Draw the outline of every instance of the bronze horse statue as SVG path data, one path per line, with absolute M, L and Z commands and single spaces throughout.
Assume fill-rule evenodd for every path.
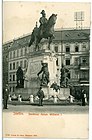
M 54 38 L 54 26 L 56 22 L 57 16 L 57 14 L 52 14 L 49 18 L 45 26 L 43 26 L 45 27 L 41 29 L 40 26 L 38 29 L 36 26 L 31 35 L 31 39 L 29 44 L 29 48 L 33 43 L 34 41 L 35 44 L 35 48 L 36 46 L 35 50 L 38 48 L 39 51 L 39 44 L 40 42 L 43 38 L 48 39 L 48 49 L 50 49 L 50 45 L 52 41 Z

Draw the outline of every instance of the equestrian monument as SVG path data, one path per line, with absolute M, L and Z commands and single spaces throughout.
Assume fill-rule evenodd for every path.
M 47 20 L 45 11 L 43 9 L 41 13 L 42 15 L 42 16 L 39 20 L 40 25 L 37 28 L 37 23 L 36 21 L 36 25 L 32 32 L 31 37 L 29 44 L 29 47 L 34 46 L 34 51 L 29 53 L 28 56 L 28 66 L 26 74 L 25 73 L 24 88 L 25 88 L 29 89 L 30 94 L 36 94 L 38 89 L 39 89 L 41 85 L 43 89 L 46 97 L 50 94 L 50 87 L 53 82 L 57 80 L 57 76 L 56 78 L 57 73 L 56 58 L 55 53 L 53 53 L 50 49 L 50 45 L 52 41 L 54 38 L 54 26 L 56 22 L 57 16 L 56 14 L 52 14 L 49 18 L 48 20 Z M 42 44 L 41 46 L 41 40 L 44 39 L 47 41 L 47 45 L 45 49 L 43 46 Z

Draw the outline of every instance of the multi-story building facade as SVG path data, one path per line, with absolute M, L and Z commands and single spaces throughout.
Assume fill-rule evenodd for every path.
M 30 35 L 27 35 L 29 36 L 19 38 L 15 40 L 13 40 L 12 46 L 9 50 L 9 54 L 8 69 L 8 82 L 11 94 L 12 93 L 15 91 L 17 83 L 16 80 L 17 82 L 16 73 L 17 71 L 19 66 L 21 66 L 21 67 L 23 71 L 25 76 L 25 72 L 27 68 L 27 55 L 29 51 L 28 44 L 30 37 Z
M 8 60 L 9 48 L 11 47 L 11 43 L 13 42 L 9 41 L 11 42 L 7 42 L 3 45 L 2 52 L 2 75 L 3 73 L 2 80 L 3 87 L 4 89 L 7 83 L 8 85 Z
M 57 60 L 57 83 L 60 84 L 60 80 L 62 64 L 67 68 L 69 69 L 69 73 L 68 75 L 70 84 L 76 87 L 80 86 L 84 86 L 82 85 L 89 87 L 89 62 L 90 44 L 90 40 L 89 36 L 90 34 L 90 30 L 88 29 L 77 30 L 71 29 L 73 30 L 65 29 L 67 30 L 62 29 L 62 30 L 55 31 L 55 38 L 51 44 L 51 50 L 55 52 L 56 52 Z M 33 51 L 33 46 L 29 48 L 28 46 L 29 40 L 30 42 L 31 35 L 27 35 L 14 40 L 13 40 L 12 44 L 9 50 L 8 69 L 8 83 L 10 88 L 10 92 L 12 92 L 13 93 L 16 87 L 16 72 L 18 68 L 18 66 L 21 66 L 24 72 L 24 74 L 27 68 L 27 59 L 28 53 Z M 43 40 L 42 43 L 43 47 L 47 45 L 47 44 L 46 40 Z
M 60 34 L 55 36 L 58 36 L 58 38 L 56 37 L 54 41 L 55 47 L 54 49 L 56 50 L 58 59 L 58 84 L 60 80 L 60 68 L 62 67 L 62 63 L 66 68 L 68 68 L 70 73 L 69 74 L 68 76 L 70 80 L 69 81 L 71 85 L 76 86 L 82 86 L 84 85 L 88 87 L 89 83 L 89 63 L 90 47 L 90 41 L 89 34 L 90 36 L 90 31 L 89 29 L 85 29 L 83 30 L 64 30 L 60 32 L 57 31 L 57 34 Z

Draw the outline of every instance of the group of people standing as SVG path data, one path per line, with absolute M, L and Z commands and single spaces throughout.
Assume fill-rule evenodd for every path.
M 9 93 L 8 85 L 6 85 L 6 87 L 3 91 L 3 109 L 8 109 L 7 106 L 7 104 Z M 42 87 L 41 85 L 37 93 L 37 95 L 39 99 L 39 106 L 43 106 L 43 100 L 45 97 Z M 86 94 L 84 89 L 82 89 L 81 94 L 81 105 L 84 106 L 86 105 L 86 100 L 85 102 Z
M 37 95 L 39 99 L 39 106 L 43 106 L 43 98 L 45 97 L 44 93 L 42 89 L 42 88 L 41 86 L 37 94 Z M 84 106 L 85 106 L 87 102 L 86 101 L 86 93 L 84 89 L 82 89 L 81 94 L 81 105 Z M 58 88 L 54 89 L 57 93 L 57 91 L 56 89 Z M 59 88 L 58 90 L 60 90 Z

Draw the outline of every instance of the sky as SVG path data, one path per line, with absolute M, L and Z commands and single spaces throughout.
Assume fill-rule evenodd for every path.
M 38 27 L 39 25 L 39 19 L 41 16 L 40 12 L 44 9 L 46 12 L 46 13 L 47 20 L 52 13 L 57 14 L 57 20 L 55 26 L 55 28 L 72 28 L 76 27 L 76 24 L 74 20 L 74 12 L 78 12 L 82 11 L 84 12 L 84 16 L 83 27 L 90 27 L 90 6 L 91 6 L 89 2 L 88 3 L 86 2 L 80 3 L 82 2 L 75 3 L 77 2 L 64 2 L 66 3 L 60 2 L 33 2 L 27 1 L 21 2 L 10 2 L 4 1 L 3 4 L 3 43 L 8 41 L 19 37 L 27 34 L 31 33 L 35 25 L 36 21 L 38 22 Z

